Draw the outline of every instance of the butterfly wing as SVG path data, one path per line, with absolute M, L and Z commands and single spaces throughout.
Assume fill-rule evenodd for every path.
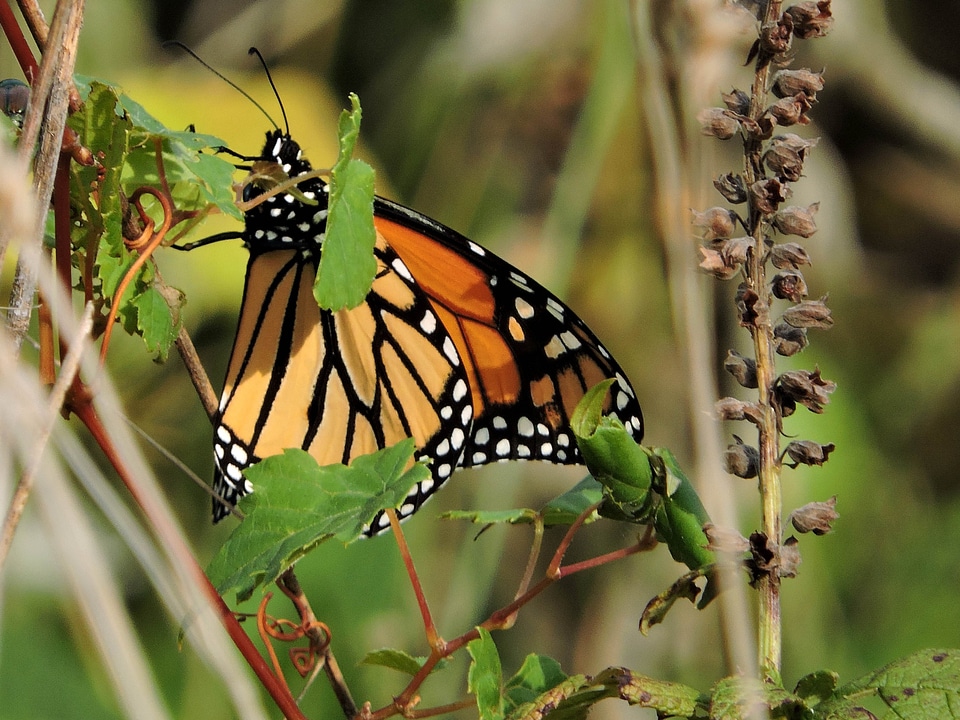
M 250 252 L 238 329 L 221 400 L 219 421 L 215 434 L 215 493 L 230 504 L 253 489 L 243 476 L 244 469 L 260 459 L 299 446 L 323 464 L 344 462 L 413 436 L 417 459 L 429 461 L 432 476 L 412 491 L 400 510 L 401 518 L 411 515 L 457 468 L 515 459 L 537 459 L 560 463 L 581 462 L 568 424 L 574 408 L 588 388 L 608 377 L 617 379 L 605 410 L 616 415 L 639 442 L 642 435 L 642 415 L 634 393 L 619 366 L 584 323 L 558 299 L 526 275 L 472 241 L 418 213 L 378 197 L 375 203 L 377 273 L 370 292 L 359 308 L 332 312 L 318 308 L 312 293 L 325 226 L 328 187 L 314 177 L 299 184 L 297 193 L 273 195 L 246 213 L 244 240 Z M 295 142 L 278 131 L 268 134 L 262 160 L 275 163 L 292 178 L 311 171 Z M 214 521 L 228 514 L 228 506 L 214 499 Z M 371 535 L 388 525 L 382 514 L 372 521 Z
M 395 203 L 378 198 L 375 207 L 376 227 L 404 263 L 404 267 L 422 289 L 446 327 L 464 363 L 471 390 L 475 419 L 460 465 L 466 467 L 507 460 L 536 459 L 565 464 L 582 462 L 568 425 L 574 408 L 589 388 L 607 378 L 617 379 L 604 411 L 617 416 L 638 442 L 643 434 L 642 414 L 636 396 L 619 365 L 578 316 L 546 289 L 502 259 L 454 231 Z
M 250 257 L 238 331 L 221 399 L 220 420 L 215 433 L 216 476 L 214 490 L 231 504 L 252 489 L 243 477 L 243 470 L 255 461 L 294 446 L 308 451 L 321 464 L 343 463 L 413 436 L 419 455 L 434 458 L 433 479 L 415 489 L 400 512 L 408 516 L 452 473 L 469 433 L 473 415 L 465 372 L 451 340 L 437 319 L 426 296 L 391 267 L 396 257 L 380 238 L 377 248 L 378 272 L 365 303 L 354 309 L 331 312 L 319 309 L 311 293 L 317 268 L 316 260 L 295 250 L 267 252 Z M 214 499 L 214 520 L 227 515 L 228 508 Z

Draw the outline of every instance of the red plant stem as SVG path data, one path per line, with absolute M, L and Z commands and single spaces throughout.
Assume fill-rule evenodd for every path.
M 561 578 L 650 549 L 656 545 L 656 538 L 649 531 L 634 545 L 565 567 L 560 567 L 560 562 L 576 531 L 594 510 L 592 505 L 570 527 L 556 552 L 545 577 L 515 600 L 491 614 L 479 627 L 488 630 L 502 629 L 510 624 L 520 609 Z M 471 641 L 480 637 L 476 627 L 458 637 L 444 643 L 442 649 L 432 648 L 430 655 L 402 692 L 395 699 L 393 704 L 370 714 L 365 720 L 383 720 L 399 711 L 405 717 L 418 717 L 410 705 L 417 691 L 441 659 L 452 655 Z M 423 713 L 433 713 L 431 709 Z
M 88 402 L 80 402 L 71 408 L 87 428 L 123 482 L 131 496 L 160 535 L 179 545 L 173 549 L 175 555 L 187 562 L 188 570 L 217 613 L 221 622 L 235 644 L 260 681 L 288 720 L 306 720 L 291 694 L 285 689 L 239 623 L 232 611 L 226 605 L 194 558 L 190 549 L 182 540 L 177 530 L 151 500 L 142 494 L 117 453 L 110 436 L 102 424 L 92 404 Z
M 39 67 L 17 21 L 9 2 L 0 2 L 0 24 L 18 62 L 25 76 L 31 84 L 38 75 Z
M 69 295 L 72 287 L 71 244 L 70 199 L 70 169 L 71 156 L 65 153 L 61 153 L 54 182 L 53 197 L 56 247 L 55 252 L 55 261 L 56 273 L 65 292 Z M 66 356 L 67 349 L 61 337 L 59 345 L 60 359 Z
M 386 511 L 405 566 L 414 591 L 421 614 L 428 644 L 433 652 L 443 652 L 445 644 L 438 632 L 431 613 L 401 526 L 395 510 L 390 509 Z

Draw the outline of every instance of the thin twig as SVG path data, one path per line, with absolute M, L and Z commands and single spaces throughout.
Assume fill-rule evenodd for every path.
M 319 637 L 317 630 L 322 624 L 317 619 L 296 575 L 293 566 L 283 573 L 277 581 L 278 585 L 294 605 L 298 612 L 304 632 L 313 647 L 322 649 L 320 662 L 345 716 L 348 720 L 357 716 L 359 711 L 340 669 L 332 649 L 328 630 L 326 638 Z M 312 680 L 312 679 L 307 682 L 304 693 Z
M 58 3 L 55 10 L 50 33 L 55 51 L 45 54 L 39 70 L 39 77 L 34 84 L 25 120 L 19 153 L 22 163 L 31 156 L 35 139 L 40 136 L 40 146 L 36 156 L 34 181 L 37 200 L 36 216 L 32 235 L 21 248 L 13 285 L 7 322 L 15 352 L 18 352 L 29 327 L 36 285 L 36 262 L 39 256 L 46 216 L 52 194 L 70 98 L 70 91 L 84 4 L 83 0 L 71 0 Z M 43 135 L 39 133 L 41 124 L 44 128 Z
M 411 555 L 395 509 L 386 509 L 386 513 L 390 521 L 391 527 L 416 597 L 421 614 L 428 644 L 432 651 L 442 652 L 445 644 L 438 632 L 431 613 Z

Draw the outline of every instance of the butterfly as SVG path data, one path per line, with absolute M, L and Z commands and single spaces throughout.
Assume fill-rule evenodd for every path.
M 317 176 L 288 132 L 271 130 L 257 162 L 277 165 L 288 178 L 307 177 L 293 190 L 268 197 L 245 213 L 244 244 L 250 253 L 236 335 L 223 388 L 214 440 L 216 496 L 231 504 L 254 489 L 242 474 L 252 463 L 290 447 L 306 450 L 321 464 L 343 463 L 413 436 L 416 459 L 428 462 L 432 476 L 416 485 L 397 512 L 402 519 L 411 516 L 457 469 L 510 460 L 541 460 L 567 465 L 582 462 L 569 425 L 572 410 L 590 387 L 607 378 L 615 379 L 604 410 L 620 419 L 637 442 L 642 438 L 643 421 L 636 395 L 619 365 L 584 323 L 556 297 L 524 273 L 469 239 L 413 210 L 377 196 L 374 205 L 376 275 L 365 301 L 356 308 L 334 311 L 319 308 L 312 292 L 325 232 L 329 186 Z M 367 535 L 383 531 L 390 523 L 382 512 L 371 521 Z M 214 522 L 229 514 L 228 505 L 213 499 Z M 253 200 L 266 191 L 255 183 L 247 185 L 245 200 Z

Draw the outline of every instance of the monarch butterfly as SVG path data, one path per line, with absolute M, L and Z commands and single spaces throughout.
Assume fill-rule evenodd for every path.
M 290 447 L 308 450 L 320 464 L 342 463 L 413 436 L 418 460 L 428 460 L 432 476 L 413 489 L 398 512 L 402 519 L 412 515 L 458 468 L 508 460 L 533 459 L 569 464 L 581 462 L 569 425 L 570 414 L 587 389 L 607 378 L 617 379 L 606 405 L 639 442 L 643 429 L 640 405 L 621 368 L 581 320 L 546 289 L 502 259 L 454 231 L 410 209 L 378 197 L 374 204 L 376 276 L 364 303 L 354 309 L 332 312 L 319 308 L 312 293 L 326 221 L 328 185 L 313 176 L 299 184 L 295 193 L 276 194 L 246 212 L 242 238 L 250 254 L 237 330 L 221 398 L 215 437 L 215 494 L 231 504 L 253 489 L 242 473 L 252 463 Z M 311 172 L 311 167 L 288 132 L 269 131 L 259 161 L 278 164 L 291 179 Z M 382 512 L 371 523 L 368 534 L 377 534 L 390 524 Z M 213 499 L 214 522 L 230 512 L 222 501 Z M 251 183 L 247 200 L 265 192 Z

